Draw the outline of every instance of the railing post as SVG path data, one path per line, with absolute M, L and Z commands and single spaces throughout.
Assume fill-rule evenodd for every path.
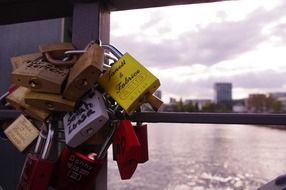
M 73 18 L 72 35 L 72 41 L 75 46 L 79 49 L 83 49 L 90 41 L 95 40 L 99 40 L 103 43 L 109 43 L 110 39 L 110 12 L 106 10 L 103 10 L 99 2 L 93 3 L 75 3 L 74 6 Z M 104 160 L 103 166 L 98 176 L 96 182 L 95 189 L 100 190 L 107 190 L 107 156 Z

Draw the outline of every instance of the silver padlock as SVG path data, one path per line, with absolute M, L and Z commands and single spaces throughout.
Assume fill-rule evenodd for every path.
M 106 106 L 101 93 L 93 89 L 88 93 L 86 94 L 82 100 L 81 99 L 79 105 L 76 109 L 76 111 L 67 113 L 63 119 L 65 134 L 65 138 L 67 146 L 75 147 L 81 144 L 88 139 L 94 135 L 100 128 L 104 126 L 109 119 Z

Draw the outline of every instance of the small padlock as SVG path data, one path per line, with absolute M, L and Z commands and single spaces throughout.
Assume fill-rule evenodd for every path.
M 75 49 L 72 43 L 65 42 L 62 42 L 58 43 L 54 43 L 42 44 L 38 47 L 40 51 L 48 62 L 58 66 L 73 66 L 77 59 L 77 57 L 78 56 L 74 55 L 71 57 L 67 57 L 65 54 L 66 51 L 73 50 Z
M 39 134 L 39 130 L 23 115 L 20 115 L 12 124 L 7 127 L 4 131 L 5 134 L 12 143 L 18 150 L 22 152 L 23 151 L 37 138 Z
M 67 146 L 64 148 L 57 162 L 56 170 L 54 172 L 54 176 L 52 184 L 52 188 L 53 187 L 58 190 L 88 190 L 92 189 L 92 188 L 95 183 L 96 177 L 100 170 L 103 164 L 103 160 L 106 156 L 108 148 L 112 142 L 112 140 L 116 127 L 111 126 L 111 127 L 105 141 L 98 152 L 94 151 L 83 151 L 79 149 L 74 149 Z
M 141 146 L 140 147 L 140 154 L 139 158 L 138 163 L 144 163 L 148 161 L 149 160 L 148 143 L 148 139 L 147 124 L 143 125 L 139 123 L 140 124 L 138 124 L 134 126 L 133 127 L 137 136 Z
M 33 118 L 41 121 L 45 121 L 49 116 L 50 115 L 50 111 L 38 108 L 25 103 L 24 99 L 26 96 L 30 91 L 30 89 L 23 87 L 19 87 L 16 89 L 10 94 L 6 97 L 6 101 L 12 106 L 16 109 L 22 111 L 23 115 L 27 115 Z
M 98 79 L 103 70 L 104 52 L 104 50 L 98 45 L 94 43 L 87 50 L 77 61 L 71 69 L 70 72 L 66 87 L 63 93 L 63 95 L 66 99 L 75 100 L 76 100 L 84 95 L 94 84 Z
M 18 68 L 11 72 L 11 79 L 13 83 L 19 86 L 23 86 L 34 90 L 34 91 L 51 93 L 60 94 L 62 89 L 62 87 L 66 79 L 69 72 L 69 69 L 62 67 L 58 67 L 52 64 L 45 61 L 44 62 L 42 58 L 25 63 L 24 63 Z
M 125 120 L 120 120 L 119 125 L 114 135 L 113 146 L 113 152 L 114 160 L 116 160 L 118 166 L 121 179 L 130 179 L 134 173 L 140 160 L 141 153 L 141 149 L 140 144 L 130 120 L 124 119 Z
M 66 144 L 72 147 L 76 147 L 94 135 L 100 128 L 104 126 L 107 121 L 108 121 L 109 117 L 107 113 L 105 104 L 102 95 L 97 91 L 92 89 L 89 93 L 87 93 L 83 99 L 79 101 L 79 104 L 75 111 L 66 114 L 63 119 L 65 134 Z
M 100 78 L 98 82 L 105 90 L 129 115 L 133 113 L 145 100 L 147 96 L 152 95 L 160 85 L 160 81 L 155 76 L 136 60 L 132 56 L 127 53 L 123 55 L 115 48 L 110 45 L 102 45 L 102 47 L 109 50 L 118 58 L 120 58 L 116 63 L 112 65 L 110 69 L 105 72 Z
M 34 153 L 28 153 L 23 167 L 18 185 L 17 190 L 47 190 L 49 186 L 51 178 L 51 177 L 53 173 L 55 162 L 48 160 L 48 158 L 51 148 L 53 141 L 54 131 L 51 125 L 52 124 L 49 124 L 47 133 L 45 136 L 46 126 L 43 126 L 42 131 L 41 129 L 41 134 L 38 138 L 37 144 L 36 144 L 35 148 Z M 46 140 L 43 139 L 45 138 Z
M 12 69 L 13 71 L 18 68 L 22 66 L 22 65 L 40 58 L 42 57 L 42 54 L 40 53 L 31 53 L 33 54 L 28 54 L 19 56 L 11 57 L 10 59 L 12 67 Z
M 26 104 L 28 104 L 38 108 L 47 110 L 52 111 L 65 112 L 69 112 L 73 111 L 76 103 L 73 101 L 65 99 L 60 95 L 47 93 L 43 93 L 32 91 L 28 91 L 24 99 Z

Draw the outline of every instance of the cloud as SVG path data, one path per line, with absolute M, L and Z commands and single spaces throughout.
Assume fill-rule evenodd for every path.
M 164 35 L 170 33 L 172 27 L 165 24 L 165 19 L 159 11 L 158 14 L 149 13 L 153 15 L 140 27 L 140 32 L 129 35 L 115 36 L 117 37 L 112 38 L 113 43 L 136 55 L 139 59 L 144 61 L 144 65 L 163 68 L 183 65 L 198 64 L 211 65 L 227 59 L 233 59 L 242 54 L 256 48 L 258 44 L 268 40 L 272 33 L 266 35 L 261 32 L 263 27 L 280 19 L 284 14 L 286 2 L 285 4 L 271 10 L 267 10 L 263 8 L 258 8 L 253 12 L 246 16 L 245 20 L 213 22 L 205 26 L 197 26 L 197 31 L 191 30 L 180 35 L 175 39 L 164 39 Z M 280 36 L 285 35 L 285 29 L 282 24 L 274 26 L 273 33 Z M 217 17 L 222 19 L 227 17 L 227 13 L 222 11 L 217 13 Z M 148 32 L 153 31 L 153 35 L 157 36 L 157 40 L 152 37 L 148 38 Z M 159 40 L 161 34 L 163 40 Z M 187 22 L 188 18 L 186 20 L 180 22 Z
M 285 14 L 286 6 L 286 1 L 277 1 L 275 2 L 280 2 L 279 6 L 268 7 L 258 6 L 241 17 L 232 18 L 231 12 L 226 8 L 210 14 L 209 18 L 210 22 L 202 22 L 202 24 L 187 24 L 195 20 L 189 12 L 180 12 L 180 14 L 187 14 L 181 20 L 177 18 L 177 23 L 170 25 L 168 20 L 163 13 L 158 10 L 152 10 L 149 15 L 142 20 L 142 25 L 138 21 L 134 25 L 130 22 L 128 22 L 130 29 L 120 33 L 120 24 L 115 25 L 115 35 L 112 36 L 112 43 L 124 52 L 129 52 L 144 65 L 148 67 L 161 81 L 161 88 L 164 96 L 191 98 L 213 98 L 213 84 L 216 82 L 232 82 L 235 94 L 234 97 L 245 97 L 250 93 L 259 92 L 264 93 L 274 91 L 286 91 L 286 86 L 284 82 L 286 78 L 286 68 L 285 64 L 286 56 L 285 52 L 286 40 L 285 36 L 286 32 L 286 18 Z M 241 1 L 245 3 L 243 8 L 247 9 L 246 1 Z M 244 11 L 239 6 L 238 10 Z M 200 11 L 204 10 L 197 7 Z

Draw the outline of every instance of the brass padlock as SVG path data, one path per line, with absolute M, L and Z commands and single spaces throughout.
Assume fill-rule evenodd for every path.
M 66 55 L 65 57 L 65 52 L 70 50 L 74 50 L 75 49 L 72 43 L 64 42 L 58 42 L 60 43 L 55 43 L 41 44 L 39 47 L 40 52 L 41 52 L 48 62 L 49 62 L 58 66 L 71 66 L 76 62 L 77 58 L 77 56 L 75 55 L 67 59 Z M 65 60 L 66 59 L 68 60 Z
M 104 50 L 98 45 L 94 43 L 87 50 L 77 61 L 71 69 L 70 72 L 66 87 L 63 93 L 63 96 L 67 99 L 72 100 L 76 100 L 85 94 L 94 84 L 98 79 L 103 70 L 104 54 Z
M 43 55 L 40 53 L 31 53 L 33 54 L 28 54 L 19 56 L 11 57 L 10 59 L 13 71 L 14 70 L 18 68 L 23 64 L 27 63 L 40 58 Z
M 147 97 L 153 94 L 160 85 L 160 80 L 156 77 L 142 65 L 130 55 L 126 52 L 117 62 L 113 64 L 111 68 L 104 73 L 100 78 L 98 82 L 104 89 L 129 115 L 133 113 L 142 103 L 144 103 Z M 103 47 L 110 47 L 110 45 L 106 45 Z M 117 50 L 120 54 L 123 55 Z
M 152 94 L 148 95 L 146 98 L 146 102 L 148 102 L 150 104 L 154 111 L 158 111 L 161 106 L 162 106 L 163 102 L 163 101 L 156 96 Z
M 28 92 L 30 92 L 30 89 L 23 87 L 19 87 L 5 98 L 7 102 L 18 110 L 22 111 L 22 113 L 29 116 L 41 121 L 44 121 L 49 117 L 50 113 L 49 111 L 32 106 L 25 103 L 24 99 Z
M 4 132 L 5 134 L 12 143 L 18 150 L 22 152 L 23 151 L 37 138 L 39 134 L 39 130 L 23 115 L 20 115 L 9 127 L 4 130 Z
M 19 86 L 22 86 L 33 89 L 34 91 L 51 93 L 60 94 L 62 89 L 62 86 L 69 72 L 69 69 L 61 67 L 58 67 L 50 63 L 46 62 L 41 59 L 36 60 L 25 63 L 11 73 L 11 78 L 13 83 Z
M 26 95 L 24 99 L 27 104 L 43 109 L 52 111 L 65 112 L 69 112 L 73 111 L 75 106 L 75 102 L 73 101 L 67 100 L 63 98 L 62 97 L 61 95 L 45 93 L 41 93 L 33 91 L 29 91 Z

